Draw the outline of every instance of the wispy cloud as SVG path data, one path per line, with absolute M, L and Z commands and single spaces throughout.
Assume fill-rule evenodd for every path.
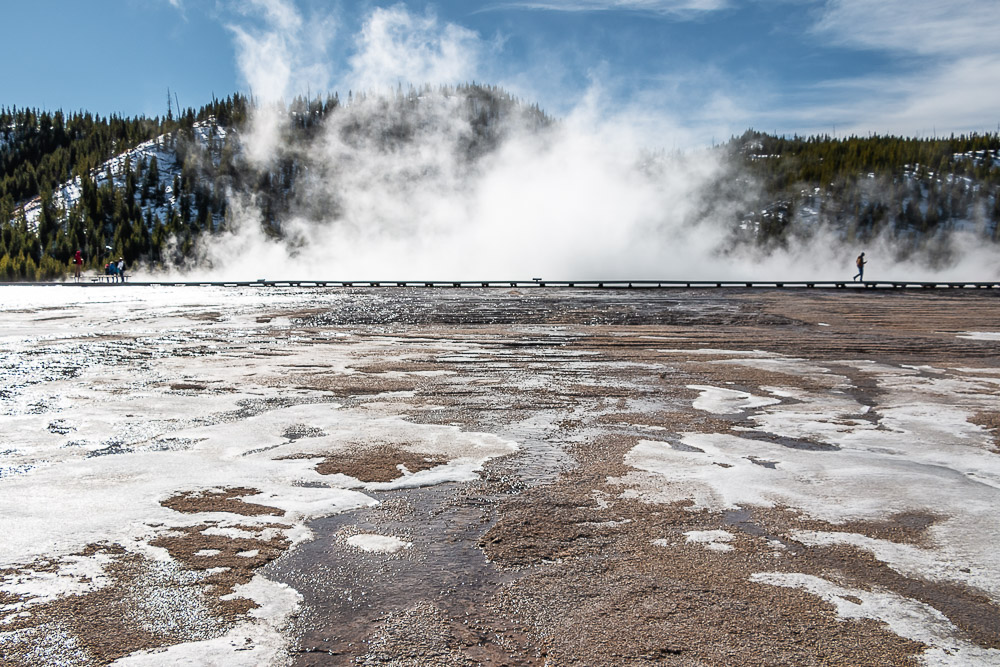
M 829 101 L 820 108 L 803 107 L 797 112 L 800 119 L 810 115 L 818 121 L 822 115 L 828 128 L 831 121 L 839 124 L 843 131 L 863 134 L 869 131 L 917 136 L 992 130 L 1000 120 L 1000 91 L 995 84 L 1000 78 L 1000 58 L 982 56 L 932 64 L 904 76 L 877 75 L 827 82 L 822 87 L 829 95 Z
M 166 0 L 166 2 L 178 12 L 182 20 L 187 21 L 188 19 L 186 9 L 184 4 L 184 0 Z
M 814 30 L 842 45 L 917 54 L 962 57 L 975 54 L 1000 53 L 1000 42 L 995 37 L 1000 31 L 1000 3 L 989 0 L 885 0 L 875 3 L 865 0 L 831 0 L 826 6 Z
M 980 0 L 884 0 L 875 4 L 864 0 L 829 0 L 811 32 L 836 46 L 879 52 L 893 60 L 895 73 L 880 72 L 862 76 L 820 82 L 813 90 L 830 95 L 820 108 L 801 107 L 795 113 L 801 118 L 826 116 L 822 124 L 840 121 L 845 130 L 859 132 L 873 131 L 920 135 L 987 130 L 1000 120 L 1000 42 L 992 37 L 1000 33 L 1000 3 Z
M 731 6 L 730 0 L 513 0 L 508 2 L 499 2 L 488 8 L 497 9 L 520 9 L 573 12 L 621 11 L 642 12 L 665 15 L 688 16 L 725 9 Z

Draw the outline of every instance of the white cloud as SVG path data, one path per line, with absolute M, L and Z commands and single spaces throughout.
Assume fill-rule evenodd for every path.
M 952 132 L 989 131 L 996 126 L 1000 104 L 1000 42 L 992 36 L 1000 33 L 1000 3 L 977 0 L 885 0 L 876 4 L 865 0 L 830 0 L 812 30 L 813 34 L 829 39 L 832 44 L 843 47 L 880 52 L 889 57 L 894 71 L 888 74 L 883 66 L 878 73 L 819 82 L 809 90 L 818 99 L 814 103 L 794 107 L 790 115 L 778 110 L 771 115 L 803 123 L 806 129 L 826 131 L 835 123 L 846 132 L 862 133 L 873 132 L 912 135 L 947 134 Z
M 187 21 L 188 19 L 186 8 L 184 4 L 184 0 L 166 0 L 167 4 L 177 11 L 179 15 L 182 20 Z
M 850 106 L 842 109 L 838 114 L 851 120 L 843 129 L 860 134 L 869 131 L 920 136 L 990 130 L 1000 118 L 1000 89 L 996 85 L 1000 78 L 1000 56 L 980 56 L 937 64 L 902 77 L 877 76 L 834 82 L 830 86 L 831 91 L 850 102 Z
M 540 10 L 574 12 L 611 11 L 633 11 L 669 15 L 685 16 L 725 9 L 731 5 L 730 0 L 525 0 L 500 3 L 496 8 L 514 8 Z
M 975 54 L 1000 53 L 1000 42 L 995 38 L 1000 31 L 1000 3 L 988 0 L 885 0 L 875 3 L 865 0 L 831 0 L 815 28 L 816 32 L 830 36 L 837 43 L 865 48 L 921 54 L 965 57 Z

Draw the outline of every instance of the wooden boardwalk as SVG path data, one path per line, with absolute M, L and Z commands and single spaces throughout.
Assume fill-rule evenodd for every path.
M 55 286 L 80 287 L 258 287 L 339 288 L 538 288 L 627 289 L 727 288 L 774 289 L 779 288 L 868 290 L 873 289 L 1000 289 L 1000 281 L 983 282 L 977 281 L 913 281 L 879 280 L 856 282 L 846 280 L 834 281 L 802 280 L 795 281 L 733 280 L 716 281 L 710 280 L 521 280 L 463 280 L 459 281 L 377 280 L 273 280 L 261 279 L 253 281 L 179 280 L 109 282 L 89 280 L 78 282 L 0 282 L 0 286 Z

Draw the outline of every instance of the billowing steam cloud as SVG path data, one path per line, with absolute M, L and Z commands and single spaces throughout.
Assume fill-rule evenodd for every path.
M 331 74 L 327 62 L 328 46 L 336 31 L 336 23 L 331 16 L 313 16 L 307 21 L 289 0 L 251 0 L 243 6 L 244 15 L 261 23 L 254 25 L 228 25 L 233 34 L 239 70 L 254 97 L 262 103 L 258 115 L 244 144 L 250 159 L 259 163 L 265 162 L 277 151 L 280 138 L 277 131 L 282 119 L 274 103 L 311 90 L 323 91 L 331 85 Z
M 387 123 L 405 105 L 394 92 L 399 84 L 453 84 L 475 79 L 481 59 L 492 47 L 468 29 L 440 22 L 433 13 L 415 16 L 401 6 L 373 10 L 356 40 L 350 70 L 334 76 L 323 64 L 336 22 L 319 16 L 306 20 L 286 0 L 256 0 L 251 5 L 263 28 L 233 28 L 241 71 L 262 104 L 244 141 L 245 154 L 261 165 L 292 149 L 281 144 L 287 119 L 266 102 L 331 86 L 368 93 L 331 117 L 317 138 L 293 156 L 306 167 L 297 183 L 298 199 L 282 222 L 285 238 L 277 241 L 262 233 L 259 206 L 253 198 L 232 203 L 235 230 L 211 241 L 203 250 L 217 277 L 231 279 L 281 278 L 346 280 L 545 279 L 842 279 L 853 274 L 853 258 L 861 248 L 845 247 L 831 235 L 818 234 L 796 246 L 766 254 L 730 251 L 734 211 L 745 211 L 754 194 L 752 184 L 729 184 L 725 198 L 717 193 L 726 169 L 715 152 L 706 150 L 680 155 L 652 155 L 648 150 L 662 144 L 670 118 L 638 119 L 632 113 L 607 113 L 593 90 L 568 117 L 540 133 L 527 122 L 510 121 L 497 149 L 470 163 L 465 150 L 471 127 L 457 108 L 464 100 L 425 88 L 411 112 L 409 141 L 388 145 L 378 140 L 378 123 Z M 943 278 L 984 279 L 1000 274 L 997 254 L 970 244 L 955 253 L 965 261 L 944 271 Z M 934 276 L 931 270 L 913 265 L 890 265 L 891 241 L 885 240 L 867 246 L 869 276 L 912 280 Z M 346 133 L 347 125 L 376 128 L 369 133 Z
M 390 8 L 376 8 L 365 23 L 356 41 L 356 50 L 350 61 L 351 69 L 349 77 L 339 85 L 355 90 L 379 90 L 397 83 L 453 83 L 469 81 L 476 76 L 480 60 L 488 48 L 475 32 L 454 24 L 440 25 L 436 16 L 429 12 L 422 16 L 414 15 L 401 5 Z

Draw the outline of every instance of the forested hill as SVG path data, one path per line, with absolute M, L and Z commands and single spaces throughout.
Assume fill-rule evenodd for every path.
M 111 258 L 124 257 L 128 265 L 152 268 L 191 266 L 199 239 L 228 230 L 231 199 L 251 197 L 260 210 L 266 234 L 283 237 L 282 221 L 294 206 L 296 215 L 312 215 L 324 220 L 337 218 L 337 201 L 311 201 L 297 186 L 300 175 L 332 169 L 308 149 L 327 123 L 337 122 L 344 146 L 360 151 L 382 151 L 388 154 L 428 127 L 444 127 L 455 134 L 454 148 L 469 165 L 494 150 L 510 127 L 542 129 L 553 122 L 537 106 L 524 104 L 497 87 L 470 85 L 401 90 L 385 98 L 350 93 L 343 101 L 336 93 L 316 99 L 297 98 L 277 111 L 284 119 L 280 144 L 268 164 L 260 165 L 246 155 L 241 137 L 247 130 L 254 102 L 240 94 L 167 118 L 99 118 L 85 112 L 71 114 L 14 108 L 0 110 L 0 280 L 54 279 L 66 275 L 73 252 L 81 248 L 88 269 L 101 269 Z
M 70 113 L 11 108 L 0 109 L 0 280 L 56 278 L 67 273 L 69 259 L 76 249 L 84 249 L 90 267 L 102 266 L 112 254 L 127 255 L 130 261 L 151 260 L 158 244 L 166 243 L 171 216 L 154 216 L 149 201 L 165 202 L 164 191 L 170 187 L 172 199 L 203 197 L 209 185 L 198 182 L 190 168 L 177 183 L 160 178 L 155 159 L 115 160 L 153 141 L 184 161 L 185 137 L 191 137 L 198 123 L 235 127 L 247 122 L 248 99 L 238 95 L 164 118 L 100 117 L 84 111 Z
M 1000 242 L 1000 134 L 977 134 L 924 139 L 884 136 L 834 138 L 823 136 L 786 138 L 750 131 L 717 149 L 727 152 L 740 176 L 759 183 L 761 195 L 756 210 L 748 216 L 757 243 L 787 243 L 790 238 L 820 226 L 836 229 L 846 238 L 864 241 L 885 232 L 900 238 L 899 253 L 904 253 L 936 236 L 958 229 L 973 232 L 992 242 Z
M 470 169 L 503 142 L 511 127 L 537 132 L 542 146 L 546 129 L 558 125 L 535 106 L 524 104 L 499 88 L 475 85 L 399 90 L 393 95 L 370 99 L 364 95 L 299 98 L 276 111 L 284 120 L 277 150 L 265 164 L 247 155 L 245 143 L 254 102 L 240 94 L 160 118 L 99 117 L 84 111 L 71 113 L 12 108 L 0 109 L 0 280 L 57 279 L 67 274 L 72 253 L 81 248 L 89 269 L 100 269 L 110 258 L 123 256 L 130 266 L 161 267 L 191 265 L 200 242 L 229 228 L 234 200 L 253 201 L 265 232 L 278 240 L 286 234 L 282 224 L 291 213 L 324 224 L 335 224 L 340 214 L 335 194 L 322 199 L 302 184 L 319 179 L 335 184 L 351 176 L 344 173 L 351 151 L 382 151 L 390 161 L 400 147 L 433 130 L 451 132 L 448 145 Z M 1000 243 L 1000 134 L 924 139 L 893 137 L 777 137 L 750 131 L 715 148 L 726 165 L 704 196 L 738 203 L 724 209 L 730 217 L 713 222 L 729 226 L 732 246 L 770 247 L 789 244 L 824 227 L 848 242 L 891 234 L 901 255 L 921 249 L 953 229 L 978 234 L 985 243 Z M 339 134 L 341 164 L 331 164 L 309 148 L 333 122 Z

